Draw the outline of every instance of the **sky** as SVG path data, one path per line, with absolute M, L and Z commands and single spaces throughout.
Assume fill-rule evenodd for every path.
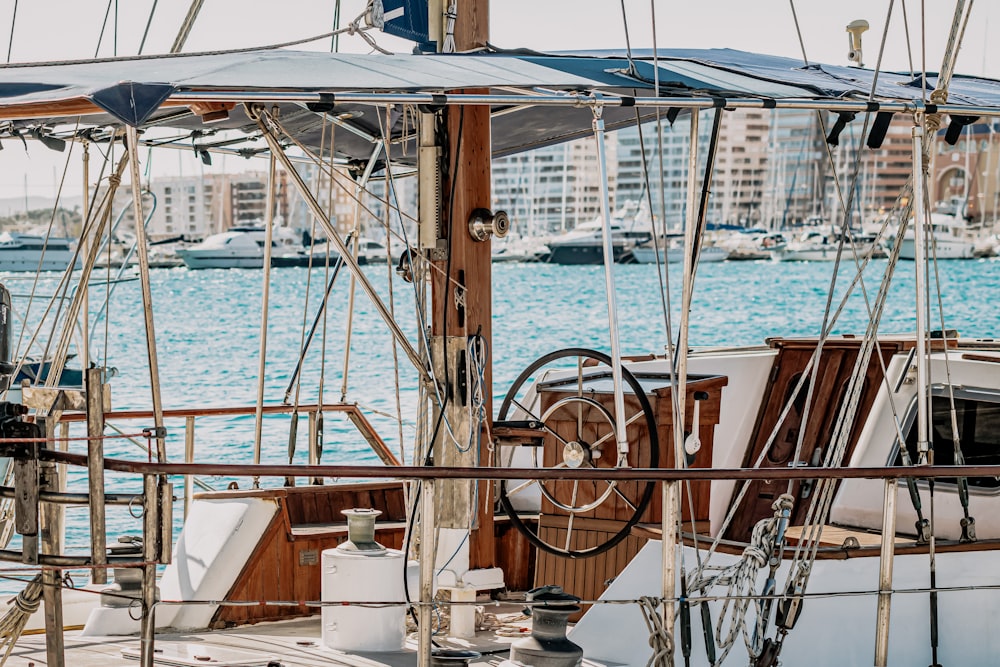
M 867 20 L 871 27 L 863 39 L 864 64 L 874 67 L 887 17 L 892 8 L 882 68 L 897 70 L 920 69 L 925 43 L 927 70 L 939 70 L 954 7 L 952 0 L 892 0 L 700 0 L 624 0 L 629 40 L 634 49 L 652 47 L 654 24 L 659 48 L 699 48 L 725 47 L 798 58 L 803 56 L 792 11 L 793 3 L 809 61 L 848 65 L 846 25 L 857 18 Z M 168 52 L 187 11 L 189 2 L 145 0 L 20 0 L 0 0 L 0 58 L 6 58 L 8 48 L 11 62 L 51 61 L 138 54 L 151 7 L 156 7 L 142 53 Z M 621 0 L 492 0 L 490 16 L 491 43 L 502 48 L 529 48 L 537 50 L 624 49 L 627 40 Z M 267 45 L 318 35 L 333 29 L 335 0 L 283 0 L 279 4 L 237 0 L 206 0 L 183 51 L 194 52 Z M 29 153 L 9 140 L 0 156 L 0 198 L 53 197 L 67 157 L 32 144 Z M 1000 48 L 988 45 L 988 32 L 1000 30 L 1000 2 L 981 0 L 974 5 L 956 71 L 1000 79 Z M 179 154 L 154 157 L 153 173 L 165 175 L 247 169 L 243 159 L 217 160 L 207 169 L 191 156 Z M 77 154 L 71 157 L 65 193 L 78 196 L 82 185 Z M 364 0 L 342 0 L 340 26 L 361 15 Z M 377 43 L 394 52 L 409 52 L 411 44 L 374 31 Z M 359 37 L 344 36 L 339 47 L 341 51 L 365 53 L 370 49 Z M 332 45 L 329 38 L 295 48 L 329 51 Z M 907 48 L 903 9 L 907 12 L 911 48 Z

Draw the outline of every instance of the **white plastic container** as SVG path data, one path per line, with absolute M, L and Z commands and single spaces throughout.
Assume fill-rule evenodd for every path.
M 405 596 L 403 580 L 405 560 L 401 551 L 389 549 L 378 555 L 367 555 L 335 549 L 322 551 L 322 601 L 327 602 L 400 602 Z M 322 611 L 322 643 L 324 647 L 346 651 L 382 652 L 402 650 L 405 638 L 405 606 L 368 607 L 355 605 L 323 606 Z

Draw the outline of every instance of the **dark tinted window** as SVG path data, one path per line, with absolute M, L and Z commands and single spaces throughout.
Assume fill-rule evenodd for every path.
M 966 398 L 955 397 L 955 413 L 961 450 L 967 465 L 1000 465 L 1000 403 Z M 931 445 L 934 450 L 934 463 L 938 465 L 955 465 L 955 458 L 949 397 L 934 395 L 931 402 L 932 416 Z M 915 421 L 910 426 L 907 436 L 907 448 L 913 462 L 917 463 L 917 429 Z M 1000 488 L 1000 479 L 992 477 L 968 479 L 969 485 L 984 488 Z M 896 465 L 902 465 L 902 456 L 897 456 Z M 954 478 L 945 479 L 941 482 L 955 482 Z

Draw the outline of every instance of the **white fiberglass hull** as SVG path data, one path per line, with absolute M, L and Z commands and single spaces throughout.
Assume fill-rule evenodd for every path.
M 970 259 L 974 257 L 975 244 L 971 242 L 958 239 L 939 239 L 935 241 L 934 249 L 930 253 L 931 258 L 944 259 Z M 907 235 L 901 240 L 900 259 L 911 260 L 915 259 L 915 245 L 912 235 Z
M 846 558 L 816 560 L 813 566 L 801 615 L 786 639 L 780 654 L 781 664 L 817 667 L 874 664 L 879 557 Z M 962 590 L 939 590 L 938 599 L 939 660 L 942 664 L 983 665 L 996 664 L 1000 643 L 995 620 L 1000 612 L 1000 602 L 990 589 L 1000 585 L 1000 550 L 936 553 L 938 588 L 942 589 L 968 587 Z M 930 622 L 928 554 L 895 555 L 887 663 L 891 665 L 932 665 L 929 637 Z M 645 665 L 650 656 L 647 627 L 637 605 L 599 604 L 592 607 L 576 625 L 569 638 L 583 647 L 587 659 L 631 665 Z M 661 542 L 650 540 L 601 597 L 610 600 L 637 599 L 642 596 L 661 596 Z M 691 608 L 692 665 L 708 665 L 702 630 L 700 608 Z M 738 635 L 724 665 L 746 665 L 749 659 L 742 635 Z M 718 637 L 717 627 L 723 602 L 710 602 L 714 637 Z M 750 594 L 761 593 L 768 569 L 765 563 Z M 777 589 L 783 590 L 789 566 L 788 560 L 778 569 Z M 697 561 L 690 546 L 681 555 L 689 572 Z M 738 557 L 716 554 L 712 564 L 728 565 Z M 725 595 L 725 587 L 706 590 L 706 596 Z M 746 617 L 751 635 L 755 618 L 752 611 Z M 773 618 L 765 636 L 774 637 Z M 693 599 L 701 595 L 696 591 L 687 592 Z M 680 638 L 679 623 L 672 636 Z
M 238 268 L 263 268 L 263 255 L 228 254 L 223 251 L 213 250 L 183 249 L 177 251 L 178 255 L 189 269 Z
M 825 245 L 821 247 L 803 247 L 799 248 L 789 245 L 772 253 L 775 258 L 782 261 L 833 261 L 837 259 L 838 253 L 838 245 Z M 860 259 L 868 256 L 873 248 L 871 244 L 857 245 L 857 254 Z M 845 246 L 841 257 L 842 261 L 851 259 L 853 255 L 850 246 Z
M 664 263 L 664 248 L 657 250 L 649 246 L 634 248 L 632 252 L 635 263 L 646 264 L 656 263 L 658 254 L 660 263 Z M 699 262 L 718 262 L 726 260 L 729 256 L 729 252 L 722 248 L 711 246 L 702 248 L 699 258 Z M 684 259 L 684 248 L 668 248 L 666 252 L 666 263 L 681 263 Z

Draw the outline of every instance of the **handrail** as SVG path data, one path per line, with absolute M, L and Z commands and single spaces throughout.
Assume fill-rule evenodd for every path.
M 305 404 L 297 406 L 282 404 L 263 405 L 262 414 L 289 414 L 297 411 L 305 414 L 327 412 L 338 412 L 345 413 L 374 452 L 385 465 L 398 466 L 402 464 L 374 428 L 356 403 L 326 403 L 322 404 Z M 220 416 L 235 416 L 252 415 L 256 413 L 256 406 L 226 406 L 222 407 L 163 409 L 163 419 L 169 419 Z M 105 412 L 105 421 L 139 419 L 153 419 L 152 410 L 123 410 Z M 86 422 L 86 413 L 66 413 L 61 416 L 61 422 Z
M 105 469 L 116 472 L 176 475 L 193 474 L 223 476 L 362 478 L 508 480 L 517 479 L 601 481 L 703 481 L 770 480 L 943 478 L 952 477 L 1000 477 L 1000 465 L 843 467 L 789 468 L 732 468 L 706 469 L 614 468 L 610 469 L 584 468 L 572 469 L 548 468 L 400 466 L 393 467 L 348 465 L 311 465 L 162 463 L 106 458 Z M 87 455 L 43 449 L 39 456 L 40 460 L 66 464 L 86 466 Z

